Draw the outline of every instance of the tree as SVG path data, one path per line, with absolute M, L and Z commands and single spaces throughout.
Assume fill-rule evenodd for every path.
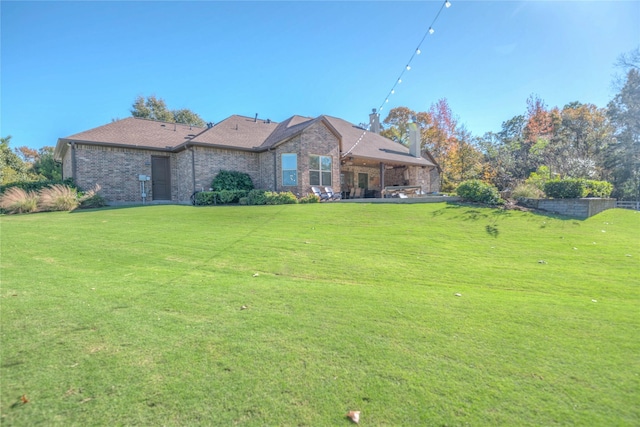
M 197 114 L 187 109 L 182 109 L 178 110 L 174 110 L 172 111 L 175 122 L 178 123 L 186 124 L 199 127 L 203 127 L 206 125 L 203 119 Z
M 625 84 L 620 91 L 608 105 L 608 115 L 615 129 L 615 139 L 607 151 L 606 156 L 607 166 L 612 169 L 612 173 L 614 188 L 613 196 L 619 198 L 640 200 L 640 71 L 632 67 L 627 73 Z
M 12 182 L 28 180 L 29 175 L 27 166 L 17 154 L 13 152 L 10 148 L 11 135 L 7 135 L 9 136 L 0 138 L 0 185 L 8 184 Z
M 35 174 L 48 180 L 62 180 L 62 165 L 54 160 L 54 152 L 55 148 L 51 146 L 45 146 L 38 150 L 38 155 L 36 160 L 34 161 L 32 169 Z
M 138 96 L 135 100 L 130 111 L 133 117 L 143 118 L 172 123 L 181 123 L 201 127 L 205 127 L 205 121 L 197 114 L 187 109 L 169 110 L 165 102 L 162 98 L 157 98 L 154 94 L 146 98 L 142 96 Z
M 469 132 L 457 123 L 445 98 L 433 103 L 428 112 L 416 112 L 406 107 L 397 107 L 391 110 L 383 122 L 388 127 L 381 132 L 383 136 L 405 145 L 408 145 L 409 123 L 416 123 L 420 131 L 421 151 L 428 150 L 442 169 L 442 187 L 444 191 L 452 190 L 459 183 L 467 179 L 484 177 L 485 168 L 482 155 L 474 145 L 476 141 Z

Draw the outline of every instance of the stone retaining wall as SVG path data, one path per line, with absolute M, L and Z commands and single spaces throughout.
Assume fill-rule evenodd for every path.
M 580 218 L 588 218 L 597 214 L 607 209 L 611 209 L 616 207 L 616 199 L 608 198 L 582 198 L 578 199 L 527 199 L 522 202 L 525 206 L 546 211 L 568 216 Z

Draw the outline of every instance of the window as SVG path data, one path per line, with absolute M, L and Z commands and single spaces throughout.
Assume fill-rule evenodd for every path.
M 282 154 L 282 186 L 297 186 L 297 154 Z
M 310 155 L 309 160 L 309 175 L 310 185 L 319 185 L 332 186 L 332 158 L 329 156 Z

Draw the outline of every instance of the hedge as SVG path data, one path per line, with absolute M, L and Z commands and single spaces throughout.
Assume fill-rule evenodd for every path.
M 547 197 L 558 199 L 578 198 L 591 197 L 600 197 L 605 198 L 610 196 L 613 190 L 613 186 L 610 182 L 571 178 L 566 179 L 557 179 L 549 181 L 545 183 L 544 190 Z

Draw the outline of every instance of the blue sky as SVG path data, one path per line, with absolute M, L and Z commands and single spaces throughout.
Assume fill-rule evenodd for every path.
M 324 114 L 340 117 L 355 123 L 366 122 L 371 109 L 381 105 L 443 3 L 439 1 L 349 1 L 122 2 L 59 2 L 1 1 L 1 57 L 0 136 L 12 135 L 12 147 L 55 145 L 57 139 L 129 116 L 131 105 L 137 94 L 163 97 L 171 109 L 188 108 L 215 123 L 235 113 L 279 121 L 295 114 L 309 116 Z M 534 92 L 550 106 L 562 106 L 572 101 L 589 102 L 603 108 L 616 92 L 612 85 L 617 56 L 640 46 L 640 1 L 451 1 L 452 7 L 443 10 L 429 35 L 381 114 L 398 105 L 425 112 L 437 99 L 446 98 L 456 117 L 475 135 L 499 130 L 502 122 L 525 111 L 527 97 Z

